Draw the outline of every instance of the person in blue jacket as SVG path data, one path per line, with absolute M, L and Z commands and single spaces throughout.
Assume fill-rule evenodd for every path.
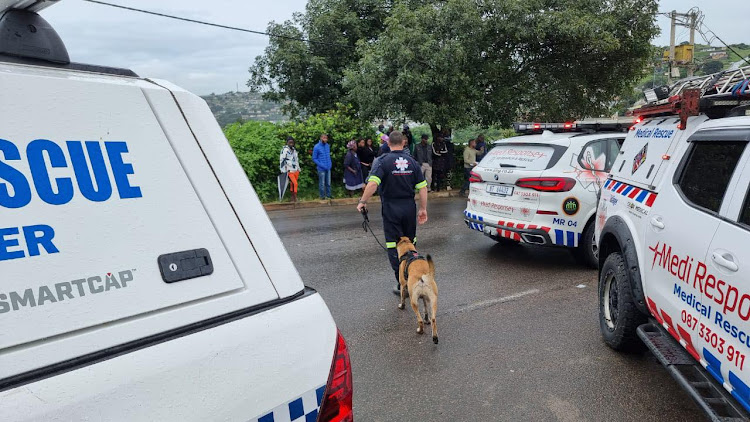
M 330 152 L 330 146 L 328 143 L 328 134 L 321 134 L 319 142 L 313 148 L 312 160 L 316 164 L 319 178 L 319 193 L 320 199 L 332 199 L 331 190 L 331 172 L 332 164 Z

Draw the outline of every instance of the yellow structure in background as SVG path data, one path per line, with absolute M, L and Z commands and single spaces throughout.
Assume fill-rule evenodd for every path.
M 693 59 L 694 55 L 694 45 L 685 44 L 683 45 L 675 46 L 675 63 L 680 64 L 684 64 L 691 63 Z M 669 50 L 665 50 L 663 54 L 663 58 L 665 61 L 669 61 Z

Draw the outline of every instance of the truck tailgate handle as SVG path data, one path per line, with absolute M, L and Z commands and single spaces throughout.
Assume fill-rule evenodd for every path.
M 172 283 L 185 280 L 209 275 L 213 273 L 213 264 L 208 250 L 204 248 L 196 249 L 179 252 L 164 254 L 158 257 L 158 263 L 163 280 L 168 283 Z

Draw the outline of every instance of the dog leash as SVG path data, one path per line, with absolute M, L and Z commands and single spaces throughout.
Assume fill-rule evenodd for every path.
M 366 208 L 363 208 L 362 213 L 364 221 L 363 220 L 362 226 L 364 231 L 367 232 L 369 231 L 372 235 L 378 244 L 384 251 L 388 252 L 387 248 L 382 244 L 372 230 L 370 226 L 369 221 L 368 212 Z

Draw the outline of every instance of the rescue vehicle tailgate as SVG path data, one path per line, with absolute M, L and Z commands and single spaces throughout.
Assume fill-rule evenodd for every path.
M 0 93 L 13 100 L 0 102 L 0 275 L 0 378 L 202 319 L 221 313 L 266 302 L 279 297 L 247 234 L 171 92 L 151 82 L 135 79 L 0 63 Z M 245 206 L 262 215 L 262 206 L 251 198 Z M 107 335 L 91 336 L 99 330 Z M 302 288 L 297 275 L 295 285 Z
M 64 373 L 0 393 L 3 414 L 16 421 L 70 421 L 91 420 L 114 421 L 255 421 L 274 410 L 275 421 L 292 420 L 290 406 L 314 420 L 329 373 L 336 341 L 336 327 L 320 295 L 309 290 L 304 296 L 253 316 L 244 317 Z
M 677 117 L 658 117 L 646 120 L 632 127 L 611 170 L 612 174 L 619 180 L 634 184 L 641 187 L 652 190 L 666 169 L 666 163 L 692 132 L 678 129 L 681 120 Z M 689 120 L 689 127 L 694 127 L 702 121 L 706 120 L 706 116 L 691 116 Z

